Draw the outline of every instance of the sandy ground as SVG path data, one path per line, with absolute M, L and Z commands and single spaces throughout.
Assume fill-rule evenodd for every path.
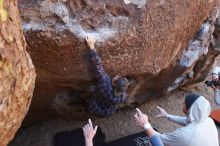
M 209 100 L 211 104 L 214 109 L 219 107 L 215 103 L 213 97 L 213 93 L 212 89 L 207 89 L 202 82 L 200 84 L 178 90 L 158 100 L 152 101 L 144 105 L 140 106 L 140 108 L 143 112 L 147 113 L 152 124 L 157 129 L 162 132 L 170 132 L 179 126 L 164 119 L 154 117 L 159 112 L 156 108 L 158 105 L 167 110 L 171 114 L 178 115 L 182 115 L 182 103 L 185 96 L 191 91 L 198 93 L 204 96 Z M 32 126 L 25 129 L 20 129 L 16 135 L 14 139 L 8 146 L 53 146 L 53 137 L 56 132 L 71 130 L 77 127 L 82 127 L 86 122 L 67 121 L 63 120 L 50 120 L 52 121 L 43 122 Z M 136 126 L 134 120 L 133 116 L 135 111 L 129 110 L 122 110 L 124 111 L 119 111 L 109 118 L 103 119 L 98 119 L 94 120 L 94 124 L 100 126 L 106 135 L 106 140 L 109 141 L 123 137 L 132 134 L 133 134 L 138 132 L 142 130 Z

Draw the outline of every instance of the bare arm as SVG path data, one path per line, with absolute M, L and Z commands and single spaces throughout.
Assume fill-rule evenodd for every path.
M 87 144 L 84 146 L 93 146 L 93 141 L 91 140 L 85 140 L 85 144 Z

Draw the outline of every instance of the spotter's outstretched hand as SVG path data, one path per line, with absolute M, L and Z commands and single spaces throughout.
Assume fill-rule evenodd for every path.
M 157 109 L 161 112 L 157 115 L 155 116 L 158 117 L 167 118 L 169 115 L 165 110 L 158 106 L 157 105 Z
M 144 128 L 144 125 L 147 123 L 149 123 L 148 118 L 148 116 L 147 115 L 142 113 L 140 110 L 141 109 L 136 108 L 136 112 L 137 111 L 134 116 L 135 117 L 136 125 L 142 128 Z
M 96 125 L 94 129 L 92 123 L 91 119 L 89 119 L 87 124 L 83 127 L 83 131 L 85 139 L 86 140 L 92 141 L 96 133 L 98 126 L 97 127 Z

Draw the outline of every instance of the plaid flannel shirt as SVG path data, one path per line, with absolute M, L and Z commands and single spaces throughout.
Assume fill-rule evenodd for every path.
M 95 88 L 95 90 L 91 99 L 89 102 L 89 106 L 88 110 L 92 113 L 98 116 L 103 117 L 107 117 L 114 113 L 116 110 L 116 106 L 117 104 L 125 102 L 126 96 L 128 95 L 124 94 L 120 95 L 122 96 L 115 96 L 114 93 L 114 88 L 112 85 L 112 81 L 110 77 L 106 74 L 101 63 L 101 60 L 97 53 L 95 49 L 91 49 L 89 53 L 89 58 L 91 65 L 92 70 L 94 74 L 97 84 Z

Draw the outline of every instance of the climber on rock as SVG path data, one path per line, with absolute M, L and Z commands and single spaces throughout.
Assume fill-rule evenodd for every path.
M 167 119 L 180 125 L 185 126 L 183 127 L 178 129 L 173 132 L 160 134 L 153 129 L 150 124 L 147 115 L 143 113 L 138 109 L 137 108 L 137 112 L 135 115 L 136 124 L 145 130 L 148 135 L 150 136 L 159 135 L 162 141 L 165 146 L 219 146 L 218 133 L 217 129 L 214 122 L 209 116 L 211 112 L 211 107 L 209 102 L 202 96 L 195 94 L 191 94 L 187 95 L 183 104 L 183 112 L 188 116 L 179 117 L 181 116 L 176 116 L 168 114 L 165 110 L 159 107 L 160 113 L 157 117 L 162 117 Z
M 114 113 L 116 110 L 116 106 L 117 104 L 125 102 L 127 97 L 126 90 L 127 92 L 129 82 L 128 82 L 127 78 L 123 77 L 122 77 L 118 75 L 113 78 L 112 78 L 108 75 L 106 73 L 103 68 L 100 57 L 99 57 L 95 48 L 95 38 L 91 36 L 88 36 L 86 40 L 89 47 L 89 60 L 91 64 L 91 68 L 95 78 L 96 82 L 97 83 L 91 99 L 88 106 L 88 111 L 93 114 L 100 117 L 107 117 Z
M 212 73 L 212 81 L 207 81 L 204 83 L 208 86 L 206 87 L 211 87 L 214 91 L 214 96 L 216 103 L 220 105 L 220 82 L 219 78 L 220 72 L 220 67 L 217 66 L 213 68 Z

